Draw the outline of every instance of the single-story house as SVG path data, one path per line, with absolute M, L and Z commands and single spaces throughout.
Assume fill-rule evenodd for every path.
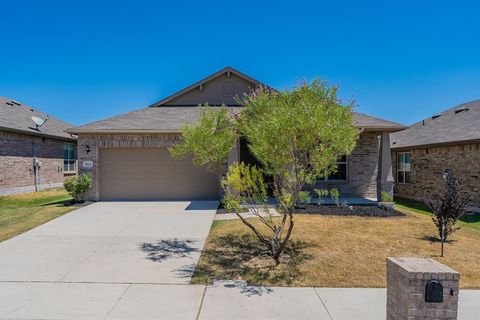
M 72 126 L 72 125 L 14 100 L 4 97 L 0 97 L 0 195 L 36 191 L 49 188 L 62 186 L 64 178 L 76 174 L 76 137 L 63 131 Z
M 405 130 L 392 134 L 391 141 L 392 156 L 395 160 L 394 169 L 396 181 L 394 191 L 395 196 L 424 202 L 426 194 L 432 191 L 439 191 L 445 184 L 445 178 L 452 177 L 458 179 L 462 186 L 462 192 L 469 196 L 475 206 L 480 206 L 480 99 L 467 103 L 461 104 L 412 125 Z
M 200 114 L 198 105 L 207 103 L 212 106 L 226 105 L 230 108 L 241 108 L 236 98 L 264 84 L 230 67 L 227 67 L 145 108 L 103 120 L 69 129 L 68 132 L 78 135 L 79 173 L 90 172 L 93 176 L 93 186 L 87 196 L 92 200 L 183 200 L 218 199 L 221 194 L 218 178 L 214 175 L 192 165 L 190 160 L 173 160 L 166 149 L 180 139 L 180 129 L 184 124 L 196 122 Z M 358 127 L 364 129 L 352 154 L 339 160 L 337 173 L 328 178 L 317 181 L 317 187 L 338 188 L 342 197 L 352 197 L 377 199 L 381 190 L 393 193 L 389 133 L 404 129 L 402 125 L 355 112 L 355 122 Z M 251 156 L 243 141 L 239 141 L 229 157 L 229 163 L 240 160 L 246 162 L 251 161 Z

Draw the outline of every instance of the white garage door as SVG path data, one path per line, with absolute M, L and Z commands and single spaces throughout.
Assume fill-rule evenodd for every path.
M 190 159 L 186 160 L 177 160 L 172 158 L 166 148 L 102 148 L 100 152 L 99 183 L 100 200 L 209 200 L 218 199 L 219 187 L 218 178 L 213 174 L 193 166 Z

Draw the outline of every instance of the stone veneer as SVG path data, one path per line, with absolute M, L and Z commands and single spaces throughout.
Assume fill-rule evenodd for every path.
M 63 146 L 66 141 L 4 131 L 0 131 L 0 194 L 9 194 L 35 191 L 35 178 L 33 160 L 35 158 L 39 159 L 41 163 L 40 174 L 40 189 L 62 186 L 65 175 L 63 171 Z
M 93 186 L 87 194 L 87 197 L 92 200 L 99 200 L 98 182 L 99 148 L 138 148 L 161 147 L 168 147 L 180 140 L 181 136 L 175 133 L 155 134 L 79 134 L 78 141 L 78 151 L 79 173 L 91 172 L 93 179 Z M 340 182 L 336 181 L 319 181 L 316 187 L 321 188 L 338 188 L 342 197 L 361 197 L 376 198 L 377 194 L 377 177 L 379 154 L 378 132 L 365 132 L 361 134 L 355 149 L 348 159 L 348 180 Z M 238 145 L 237 149 L 233 151 L 229 159 L 229 163 L 238 160 Z M 83 161 L 93 161 L 93 168 L 83 168 Z M 90 151 L 87 154 L 87 145 Z
M 426 194 L 434 190 L 439 192 L 444 185 L 443 172 L 449 169 L 453 177 L 458 179 L 462 186 L 462 191 L 464 195 L 469 196 L 475 206 L 480 206 L 480 143 L 470 144 L 436 147 L 422 148 L 404 151 L 411 153 L 411 183 L 396 183 L 394 190 L 395 196 L 418 201 L 424 201 Z M 395 181 L 396 179 L 397 160 L 396 154 L 403 151 L 395 151 L 391 153 L 394 170 Z
M 325 189 L 330 189 L 334 188 L 338 189 L 342 197 L 356 197 L 377 199 L 377 179 L 379 156 L 379 140 L 378 138 L 379 132 L 365 132 L 360 135 L 355 148 L 351 155 L 348 156 L 347 173 L 347 181 L 334 181 L 318 180 L 314 188 Z
M 459 287 L 460 274 L 454 270 L 432 259 L 414 258 L 387 258 L 387 308 L 386 320 L 421 320 L 426 319 L 453 320 L 457 319 Z M 443 302 L 426 302 L 426 285 L 429 280 L 437 280 L 443 285 Z

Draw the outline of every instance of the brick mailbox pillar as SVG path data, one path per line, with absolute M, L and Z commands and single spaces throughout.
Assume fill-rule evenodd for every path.
M 457 319 L 457 315 L 460 274 L 452 269 L 432 259 L 414 258 L 387 258 L 387 320 L 446 319 Z

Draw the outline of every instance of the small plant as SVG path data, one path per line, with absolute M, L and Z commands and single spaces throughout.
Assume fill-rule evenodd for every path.
M 300 191 L 298 195 L 297 201 L 296 205 L 299 207 L 305 207 L 306 204 L 310 203 L 311 199 L 310 193 L 306 191 Z
M 323 203 L 323 198 L 329 195 L 329 191 L 326 189 L 314 189 L 314 191 L 317 195 L 317 204 L 320 205 Z
M 467 205 L 470 202 L 469 199 L 460 195 L 460 185 L 454 178 L 450 178 L 446 182 L 444 190 L 438 193 L 430 193 L 425 200 L 426 205 L 433 211 L 432 219 L 438 231 L 439 237 L 442 243 L 441 251 L 441 255 L 443 258 L 443 244 L 452 233 L 460 228 L 455 228 L 456 221 L 466 212 Z
M 329 191 L 330 193 L 331 198 L 332 198 L 338 208 L 340 206 L 339 199 L 340 194 L 338 190 L 334 188 Z
M 382 191 L 381 194 L 381 201 L 384 202 L 392 202 L 394 201 L 393 196 L 388 193 L 389 192 Z
M 317 195 L 318 199 L 317 198 L 317 203 L 318 205 L 322 205 L 324 197 L 330 196 L 335 203 L 335 204 L 338 208 L 340 206 L 339 199 L 340 194 L 338 190 L 338 189 L 333 188 L 335 189 L 326 190 L 328 189 L 314 189 L 314 191 Z
M 64 186 L 68 193 L 73 197 L 75 202 L 83 202 L 85 194 L 92 186 L 92 177 L 90 173 L 86 173 L 78 176 L 69 178 L 64 181 Z

